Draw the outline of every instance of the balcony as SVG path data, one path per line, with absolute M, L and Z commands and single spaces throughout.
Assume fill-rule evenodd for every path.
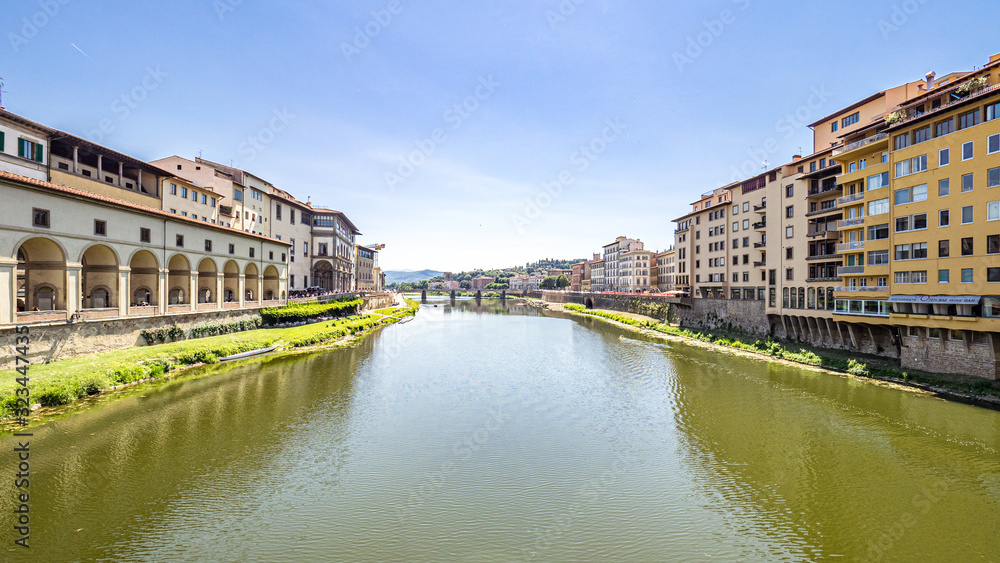
M 810 187 L 807 197 L 815 197 L 820 196 L 831 193 L 835 191 L 841 190 L 843 186 L 834 182 L 833 184 L 824 184 L 819 186 L 815 188 Z
M 766 229 L 766 221 L 759 221 L 761 222 L 756 222 L 752 224 L 753 229 L 756 230 L 762 230 Z
M 828 261 L 839 260 L 843 257 L 839 254 L 821 254 L 819 255 L 813 255 L 806 258 L 807 261 Z
M 851 203 L 863 201 L 865 198 L 864 192 L 859 192 L 854 194 L 850 194 L 845 196 L 838 197 L 836 201 L 838 206 L 846 205 Z
M 846 287 L 839 287 L 835 288 L 835 292 L 855 292 L 878 293 L 887 293 L 890 289 L 885 286 L 875 286 L 871 287 L 865 286 L 850 286 Z
M 763 213 L 766 211 L 766 203 L 762 203 L 753 207 L 754 212 Z
M 754 268 L 765 268 L 766 266 L 766 261 L 758 261 L 753 263 Z
M 864 217 L 857 217 L 859 218 L 844 219 L 837 222 L 838 229 L 850 228 L 851 227 L 863 226 L 865 221 Z
M 807 278 L 806 281 L 809 282 L 817 282 L 822 283 L 837 282 L 842 281 L 842 278 L 838 276 L 839 277 L 821 277 Z
M 844 252 L 857 251 L 864 250 L 865 246 L 865 241 L 855 241 L 849 242 L 841 243 L 837 245 L 837 250 L 840 252 Z
M 888 138 L 888 134 L 884 132 L 871 137 L 845 145 L 834 150 L 832 154 L 835 157 L 845 153 L 854 151 L 877 142 L 885 140 Z
M 863 275 L 865 272 L 865 266 L 842 266 L 838 268 L 838 275 L 844 276 L 845 275 Z
M 813 230 L 807 231 L 807 238 L 813 238 L 822 237 L 828 239 L 834 239 L 839 236 L 839 232 L 834 228 L 829 223 L 826 229 Z
M 835 204 L 827 207 L 806 213 L 805 217 L 810 217 L 837 212 L 841 211 L 838 206 Z
M 761 249 L 766 247 L 766 242 L 763 241 L 761 242 L 754 243 L 753 248 L 757 249 Z

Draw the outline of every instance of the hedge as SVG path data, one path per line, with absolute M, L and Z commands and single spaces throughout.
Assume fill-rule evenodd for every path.
M 273 325 L 281 323 L 291 323 L 305 321 L 322 317 L 342 317 L 356 314 L 363 303 L 363 298 L 349 301 L 340 301 L 329 303 L 316 303 L 292 304 L 285 306 L 268 308 L 261 311 L 261 316 L 265 325 Z

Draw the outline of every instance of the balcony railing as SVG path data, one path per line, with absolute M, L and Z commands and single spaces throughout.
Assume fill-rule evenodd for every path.
M 864 274 L 865 270 L 865 266 L 842 266 L 838 268 L 838 275 L 859 275 Z
M 845 145 L 845 146 L 833 150 L 832 156 L 835 156 L 858 149 L 867 145 L 873 143 L 886 139 L 889 135 L 884 132 L 871 137 Z
M 849 286 L 847 287 L 839 287 L 835 288 L 835 291 L 840 292 L 887 292 L 889 291 L 888 287 L 884 286 Z
M 756 230 L 765 229 L 766 227 L 766 221 L 759 221 L 761 222 L 756 222 L 752 224 L 753 228 Z
M 807 256 L 806 261 L 829 261 L 838 260 L 842 258 L 841 254 L 820 254 L 816 255 Z
M 842 278 L 838 276 L 818 276 L 805 279 L 808 282 L 821 282 L 825 283 L 829 282 L 842 281 Z
M 762 268 L 766 267 L 766 261 L 758 261 L 753 264 L 755 268 Z
M 835 183 L 831 184 L 824 184 L 819 186 L 815 188 L 810 188 L 808 192 L 808 196 L 811 197 L 825 194 L 842 189 L 842 185 Z
M 865 247 L 864 241 L 855 241 L 849 242 L 841 243 L 837 245 L 837 249 L 839 252 L 863 250 Z
M 754 243 L 753 247 L 756 249 L 765 248 L 766 246 L 766 242 L 763 241 L 761 242 Z
M 838 233 L 837 229 L 831 224 L 827 223 L 826 229 L 811 230 L 807 232 L 807 237 L 810 238 L 820 237 L 835 238 Z
M 837 202 L 838 206 L 844 205 L 855 202 L 862 201 L 864 200 L 865 196 L 864 192 L 859 192 L 857 193 L 851 194 L 837 198 Z
M 766 210 L 766 205 L 767 204 L 763 203 L 753 207 L 754 212 L 762 212 Z
M 840 229 L 858 226 L 862 226 L 864 223 L 864 217 L 855 218 L 840 220 L 837 223 L 838 229 Z

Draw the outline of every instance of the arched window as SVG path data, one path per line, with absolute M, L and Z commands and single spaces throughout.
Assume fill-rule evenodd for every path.
M 50 311 L 54 310 L 55 302 L 55 294 L 54 289 L 50 286 L 40 286 L 36 289 L 35 298 L 35 309 L 42 311 Z
M 101 286 L 95 289 L 94 289 L 91 295 L 91 308 L 100 309 L 111 307 L 111 292 L 105 287 Z
M 135 291 L 134 296 L 134 305 L 139 306 L 148 306 L 151 301 L 151 290 L 147 287 L 141 287 Z
M 185 303 L 184 296 L 184 292 L 183 288 L 175 287 L 170 291 L 168 303 L 172 305 L 183 304 Z

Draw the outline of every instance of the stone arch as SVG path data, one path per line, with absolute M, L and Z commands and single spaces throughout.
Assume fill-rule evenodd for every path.
M 265 268 L 263 275 L 263 299 L 269 301 L 277 299 L 280 291 L 279 273 L 276 267 L 272 265 L 270 265 Z
M 333 265 L 328 260 L 320 260 L 314 265 L 313 274 L 314 285 L 322 288 L 328 291 L 333 291 L 335 282 L 335 273 Z
M 216 303 L 216 293 L 218 268 L 214 260 L 207 257 L 200 261 L 198 269 L 198 286 L 197 303 Z
M 82 268 L 81 279 L 82 298 L 81 309 L 94 309 L 117 308 L 116 302 L 119 291 L 119 261 L 118 254 L 111 248 L 102 244 L 93 244 L 85 249 L 81 257 Z
M 238 264 L 233 260 L 228 260 L 224 265 L 223 271 L 224 275 L 223 302 L 238 303 L 240 299 L 239 296 L 239 281 L 240 269 Z
M 190 273 L 191 275 L 190 263 L 187 257 L 183 254 L 178 253 L 172 256 L 168 263 L 168 279 L 167 283 L 168 291 L 168 305 L 190 304 Z
M 16 247 L 14 253 L 17 259 L 16 285 L 18 301 L 25 311 L 37 310 L 66 310 L 66 274 L 67 266 L 65 250 L 57 241 L 44 237 L 29 237 Z
M 129 284 L 132 289 L 132 294 L 130 298 L 132 306 L 140 306 L 143 302 L 152 307 L 159 303 L 159 264 L 155 254 L 148 250 L 143 249 L 134 253 L 130 258 L 129 264 L 130 268 L 129 279 Z
M 260 297 L 258 293 L 259 277 L 260 279 L 259 271 L 255 263 L 251 262 L 247 264 L 244 270 L 245 284 L 245 297 L 246 301 L 258 301 Z
M 594 303 L 592 298 L 588 297 L 587 297 L 584 304 L 587 309 L 593 309 L 594 307 Z

